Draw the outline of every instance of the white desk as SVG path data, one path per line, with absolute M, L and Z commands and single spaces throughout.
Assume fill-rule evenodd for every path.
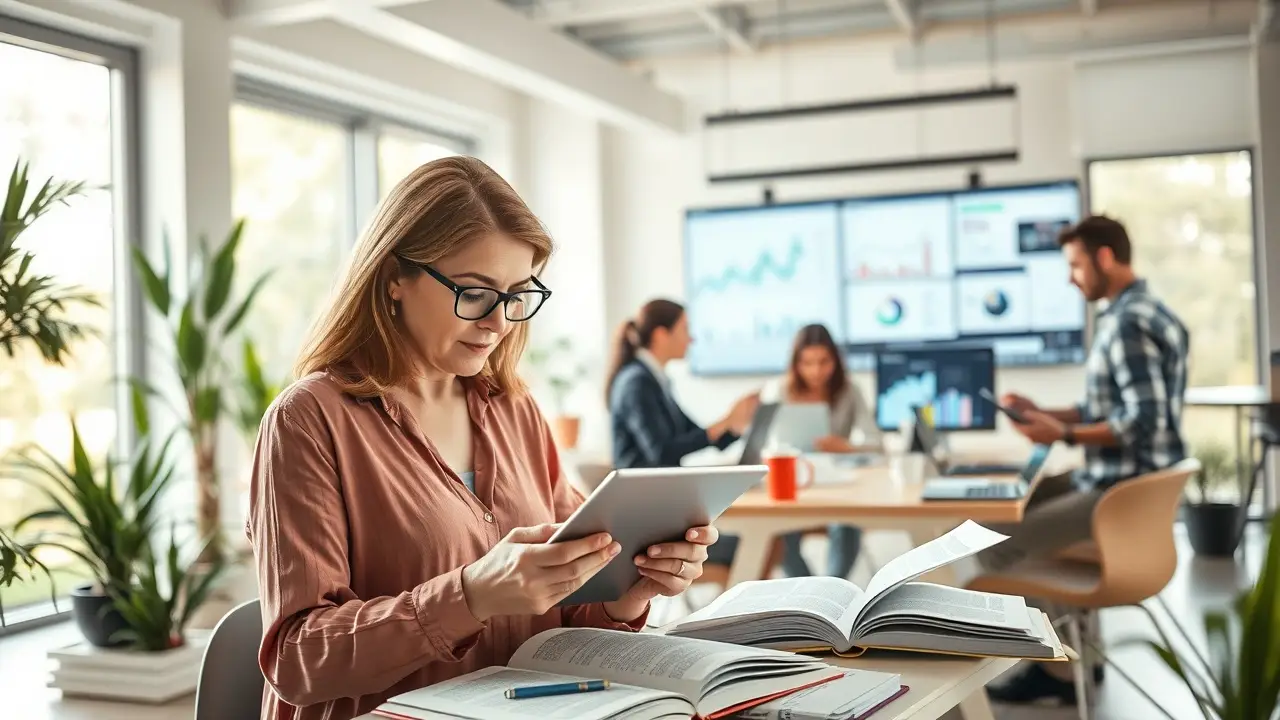
M 828 660 L 833 665 L 901 674 L 903 683 L 909 687 L 909 691 L 872 715 L 872 720 L 936 720 L 952 709 L 959 708 L 964 720 L 995 720 L 985 693 L 984 686 L 1014 666 L 1017 661 L 1008 659 L 977 659 L 931 656 L 915 657 L 904 653 L 874 660 L 832 658 Z M 354 720 L 385 720 L 379 716 L 367 713 Z
M 0 639 L 0 697 L 4 698 L 5 716 L 33 720 L 190 720 L 194 714 L 194 696 L 190 695 L 163 705 L 147 705 L 79 699 L 63 699 L 59 691 L 47 687 L 49 665 L 44 655 L 48 648 L 76 641 L 79 633 L 70 622 Z M 831 658 L 832 664 L 864 669 L 900 673 L 910 691 L 873 716 L 874 720 L 935 720 L 951 709 L 959 707 L 965 720 L 993 720 L 983 687 L 1016 664 L 1014 660 L 953 658 L 900 654 L 888 658 L 847 660 Z M 358 720 L 379 720 L 373 715 L 365 715 Z

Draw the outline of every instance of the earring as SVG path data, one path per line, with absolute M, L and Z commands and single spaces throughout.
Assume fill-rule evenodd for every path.
M 391 311 L 390 309 L 391 314 L 393 317 L 397 315 L 397 305 L 396 301 L 393 301 L 391 305 Z

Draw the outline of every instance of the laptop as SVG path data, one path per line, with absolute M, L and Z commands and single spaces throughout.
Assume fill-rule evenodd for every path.
M 983 476 L 1018 473 L 1023 470 L 1023 465 L 999 463 L 951 464 L 939 450 L 939 442 L 935 430 L 925 417 L 921 408 L 917 407 L 913 409 L 915 418 L 913 436 L 911 442 L 911 451 L 924 453 L 936 467 L 939 474 L 948 477 Z
M 743 441 L 743 450 L 738 465 L 758 465 L 762 463 L 762 453 L 769 439 L 770 428 L 780 407 L 780 403 L 760 403 L 757 408 Z
M 1019 477 L 1016 482 L 1002 481 L 986 478 L 957 478 L 951 477 L 937 478 L 926 481 L 922 490 L 922 499 L 938 501 L 993 500 L 1017 500 L 1026 495 L 1032 484 L 1041 473 L 1052 446 L 1039 444 L 1034 447 L 1028 460 L 1019 472 Z

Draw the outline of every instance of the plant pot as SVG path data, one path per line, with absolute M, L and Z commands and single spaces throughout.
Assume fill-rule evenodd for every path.
M 1190 544 L 1198 555 L 1213 557 L 1228 557 L 1233 556 L 1238 546 L 1242 508 L 1234 504 L 1216 503 L 1186 504 L 1184 518 Z
M 72 613 L 78 628 L 87 641 L 98 647 L 120 647 L 127 644 L 126 640 L 110 640 L 116 633 L 129 627 L 123 617 L 115 608 L 110 597 L 97 591 L 91 583 L 73 589 L 71 593 Z
M 564 450 L 571 450 L 576 448 L 578 443 L 580 430 L 580 418 L 573 416 L 557 416 L 554 420 L 553 433 L 560 448 Z

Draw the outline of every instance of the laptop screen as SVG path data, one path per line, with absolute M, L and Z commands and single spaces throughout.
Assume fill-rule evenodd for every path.
M 1033 482 L 1041 470 L 1049 455 L 1051 447 L 1050 445 L 1036 444 L 1033 449 L 1030 457 L 1021 472 L 1021 480 L 1025 483 L 1029 483 Z

